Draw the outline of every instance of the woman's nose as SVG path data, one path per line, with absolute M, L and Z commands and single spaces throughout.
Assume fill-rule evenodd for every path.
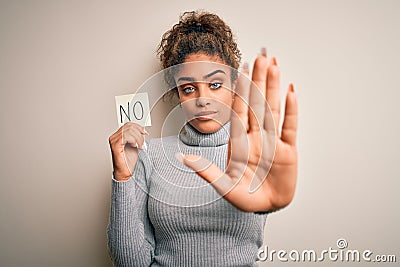
M 201 106 L 205 106 L 209 104 L 210 104 L 210 98 L 209 94 L 208 96 L 209 90 L 206 85 L 207 84 L 199 84 L 198 87 L 198 95 L 196 99 L 196 105 Z

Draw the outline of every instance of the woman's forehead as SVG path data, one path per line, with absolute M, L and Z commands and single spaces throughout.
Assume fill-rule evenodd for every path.
M 206 61 L 191 61 L 193 62 L 188 62 L 178 65 L 174 77 L 177 82 L 179 80 L 194 81 L 206 81 L 216 76 L 221 77 L 230 77 L 232 71 L 230 66 L 216 62 Z

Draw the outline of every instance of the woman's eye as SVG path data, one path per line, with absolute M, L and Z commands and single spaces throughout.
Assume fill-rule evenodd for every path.
M 196 89 L 193 87 L 186 87 L 181 90 L 186 94 L 188 94 L 194 91 Z
M 222 83 L 218 82 L 214 83 L 211 83 L 210 85 L 211 89 L 217 89 L 221 87 L 222 85 Z

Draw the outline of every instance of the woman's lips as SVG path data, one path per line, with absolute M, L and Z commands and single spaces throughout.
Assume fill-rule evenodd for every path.
M 216 116 L 217 112 L 215 111 L 203 111 L 205 112 L 201 112 L 194 115 L 195 118 L 199 120 L 209 120 Z

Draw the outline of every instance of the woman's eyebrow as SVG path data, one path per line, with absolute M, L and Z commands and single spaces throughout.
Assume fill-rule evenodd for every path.
M 192 82 L 196 80 L 192 77 L 180 77 L 177 81 L 178 84 L 180 80 L 181 81 L 188 81 Z
M 217 69 L 219 70 L 216 70 L 204 76 L 203 78 L 208 78 L 218 73 L 221 73 L 226 74 L 223 70 Z
M 226 74 L 223 70 L 217 69 L 219 70 L 216 70 L 202 77 L 205 79 L 210 77 L 218 73 L 222 73 L 226 75 Z M 177 84 L 180 81 L 188 81 L 193 82 L 196 80 L 192 77 L 181 77 L 177 80 Z

